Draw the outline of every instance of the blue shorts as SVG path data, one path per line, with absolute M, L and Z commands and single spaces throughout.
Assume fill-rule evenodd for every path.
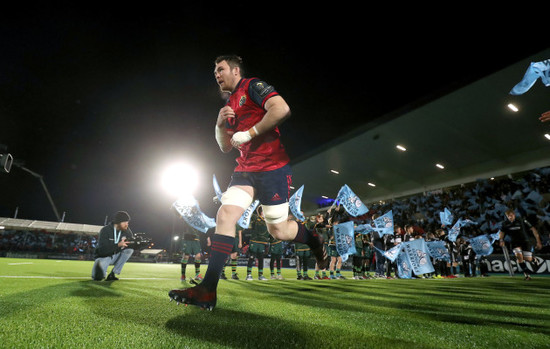
M 233 173 L 229 187 L 237 185 L 246 186 L 250 186 L 254 188 L 256 197 L 262 205 L 278 205 L 289 201 L 290 195 L 290 188 L 292 181 L 292 177 L 290 165 L 286 165 L 276 170 L 261 172 L 235 172 Z

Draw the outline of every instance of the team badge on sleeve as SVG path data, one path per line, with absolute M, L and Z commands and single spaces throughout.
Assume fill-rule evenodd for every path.
M 256 81 L 252 83 L 252 87 L 255 92 L 262 98 L 266 97 L 268 95 L 274 91 L 274 87 L 262 81 Z

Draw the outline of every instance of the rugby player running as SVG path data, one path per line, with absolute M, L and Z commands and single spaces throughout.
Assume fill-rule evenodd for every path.
M 215 61 L 214 76 L 222 92 L 230 93 L 227 103 L 219 112 L 215 128 L 215 138 L 222 152 L 227 153 L 234 148 L 238 149 L 240 154 L 228 188 L 222 195 L 220 207 L 217 212 L 215 233 L 212 238 L 211 254 L 205 277 L 199 285 L 187 289 L 171 290 L 169 294 L 170 299 L 181 303 L 195 305 L 212 311 L 216 304 L 216 291 L 218 282 L 226 260 L 231 252 L 236 232 L 235 228 L 238 220 L 255 199 L 259 199 L 269 233 L 276 239 L 308 244 L 315 257 L 321 270 L 327 267 L 329 259 L 321 236 L 314 232 L 306 229 L 304 224 L 288 219 L 290 190 L 292 176 L 288 156 L 280 140 L 278 125 L 290 116 L 290 108 L 286 102 L 272 86 L 257 78 L 244 78 L 242 59 L 236 55 L 218 57 Z

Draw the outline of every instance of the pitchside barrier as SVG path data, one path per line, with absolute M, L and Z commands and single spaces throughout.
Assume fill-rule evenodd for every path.
M 508 274 L 510 269 L 505 259 L 504 255 L 500 255 L 490 255 L 481 260 L 480 263 L 484 263 L 487 265 L 489 273 L 504 273 Z M 530 263 L 531 267 L 533 267 L 532 273 L 537 274 L 550 274 L 550 255 L 547 254 L 543 255 L 538 255 L 534 254 L 534 262 Z M 510 255 L 511 260 L 510 263 L 512 267 L 513 273 L 522 272 L 521 268 L 517 263 L 513 254 Z
M 17 258 L 46 259 L 64 259 L 93 260 L 90 256 L 84 255 L 45 253 L 40 253 L 8 252 L 4 251 L 0 253 L 0 257 Z M 485 263 L 490 274 L 510 274 L 509 267 L 503 254 L 494 254 L 485 257 L 478 261 L 476 273 L 479 274 L 479 263 Z M 532 268 L 531 272 L 535 274 L 550 274 L 550 254 L 534 255 L 535 262 L 530 264 Z M 161 259 L 150 256 L 145 257 L 140 255 L 130 257 L 130 262 L 163 263 L 179 263 L 179 259 L 175 260 Z M 282 258 L 282 268 L 296 268 L 296 258 Z M 515 260 L 515 257 L 511 254 L 511 261 L 512 273 L 521 273 L 522 270 Z M 248 258 L 244 257 L 238 257 L 238 266 L 247 266 Z M 351 258 L 342 265 L 342 270 L 351 271 Z M 315 267 L 315 260 L 311 257 L 308 261 L 308 268 L 313 271 Z M 264 269 L 269 269 L 270 257 L 264 258 Z M 205 259 L 202 264 L 207 264 L 209 260 Z M 253 267 L 257 268 L 257 259 Z

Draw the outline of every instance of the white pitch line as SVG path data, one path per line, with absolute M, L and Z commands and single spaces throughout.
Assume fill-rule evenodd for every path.
M 91 281 L 91 277 L 66 277 L 44 276 L 20 276 L 4 275 L 0 275 L 0 278 L 9 278 L 30 279 L 90 279 Z M 122 278 L 122 280 L 176 280 L 173 278 Z
M 8 265 L 22 265 L 33 264 L 35 263 L 29 262 L 21 262 L 19 263 L 8 263 Z

